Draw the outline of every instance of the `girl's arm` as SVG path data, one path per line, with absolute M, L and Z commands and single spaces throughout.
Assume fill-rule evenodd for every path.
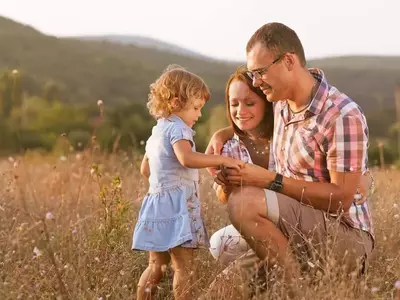
M 143 176 L 147 178 L 149 178 L 150 174 L 149 162 L 148 159 L 147 154 L 145 154 L 141 163 L 140 171 Z
M 244 162 L 240 160 L 235 159 L 228 157 L 217 155 L 210 155 L 197 152 L 193 152 L 189 140 L 184 140 L 182 139 L 173 144 L 173 148 L 176 155 L 178 159 L 182 166 L 189 168 L 198 168 L 215 167 L 223 165 L 229 168 L 234 168 L 238 170 L 242 167 L 244 167 Z

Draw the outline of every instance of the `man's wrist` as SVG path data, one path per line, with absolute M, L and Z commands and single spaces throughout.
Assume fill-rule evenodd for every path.
M 269 189 L 276 192 L 280 192 L 282 190 L 283 186 L 283 175 L 279 173 L 276 173 L 275 176 L 274 180 L 271 182 L 268 188 Z

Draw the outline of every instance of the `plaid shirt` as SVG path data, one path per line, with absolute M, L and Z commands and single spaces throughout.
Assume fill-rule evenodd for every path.
M 309 70 L 319 85 L 315 95 L 306 111 L 290 119 L 289 107 L 286 101 L 280 101 L 274 104 L 274 124 L 273 149 L 275 156 L 276 171 L 287 177 L 301 180 L 319 182 L 330 182 L 329 171 L 344 172 L 360 172 L 364 173 L 368 171 L 368 159 L 367 155 L 368 141 L 368 129 L 365 117 L 361 109 L 354 101 L 334 87 L 329 85 L 322 71 L 318 69 Z M 345 221 L 351 226 L 373 233 L 372 222 L 368 207 L 368 200 L 363 204 L 357 205 L 353 202 Z

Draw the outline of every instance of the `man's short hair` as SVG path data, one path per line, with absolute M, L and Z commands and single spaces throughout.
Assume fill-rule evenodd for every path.
M 259 43 L 270 51 L 277 55 L 289 52 L 296 54 L 298 57 L 303 68 L 306 64 L 305 53 L 302 44 L 295 31 L 285 25 L 281 23 L 274 22 L 272 23 L 268 23 L 259 28 L 252 36 L 248 42 L 246 48 L 247 53 L 251 51 L 254 46 Z

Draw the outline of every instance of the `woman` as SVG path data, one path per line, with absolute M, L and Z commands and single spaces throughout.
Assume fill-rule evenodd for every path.
M 261 90 L 253 86 L 251 80 L 248 76 L 244 67 L 240 67 L 235 73 L 230 76 L 226 86 L 225 98 L 227 117 L 231 126 L 234 131 L 234 137 L 225 143 L 221 154 L 228 156 L 261 166 L 270 170 L 274 170 L 274 158 L 270 148 L 273 132 L 273 108 L 272 103 L 268 102 L 265 96 Z M 210 251 L 214 258 L 218 260 L 223 266 L 227 266 L 234 262 L 239 266 L 241 270 L 251 273 L 256 270 L 254 266 L 260 261 L 240 234 L 231 224 L 214 233 L 210 240 Z M 359 194 L 355 194 L 355 200 L 361 203 L 367 198 L 362 196 L 363 192 L 373 185 L 373 179 L 369 173 L 363 176 Z M 214 189 L 216 190 L 218 198 L 222 203 L 226 203 L 231 189 L 227 186 L 221 186 L 214 183 Z M 208 171 L 212 174 L 212 169 Z
M 247 75 L 245 67 L 239 67 L 230 77 L 227 83 L 225 94 L 226 111 L 228 120 L 235 133 L 233 138 L 225 143 L 222 151 L 222 155 L 228 156 L 261 166 L 270 170 L 274 170 L 274 161 L 270 146 L 272 141 L 273 127 L 273 110 L 272 103 L 268 102 L 264 94 L 260 89 L 253 87 L 251 79 Z M 210 240 L 210 251 L 214 258 L 218 260 L 223 266 L 227 266 L 241 256 L 243 256 L 238 262 L 241 268 L 251 270 L 257 260 L 257 258 L 240 234 L 231 224 L 221 229 L 213 234 Z M 230 190 L 228 186 L 221 186 L 214 183 L 214 189 L 216 190 L 218 198 L 222 203 L 226 203 Z

